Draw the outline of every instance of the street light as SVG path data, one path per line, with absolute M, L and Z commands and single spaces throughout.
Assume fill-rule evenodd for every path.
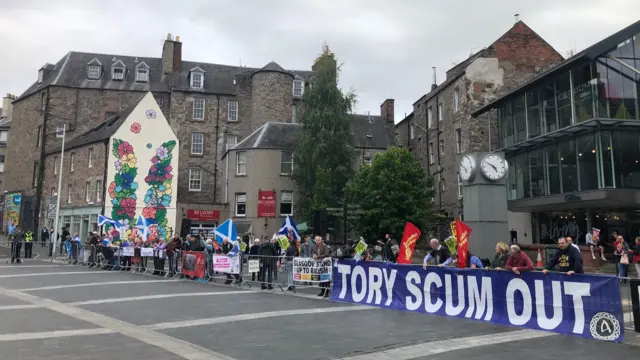
M 56 130 L 56 137 L 62 137 L 62 142 L 60 160 L 60 165 L 58 169 L 59 175 L 57 191 L 56 202 L 56 207 L 54 225 L 54 238 L 52 252 L 52 257 L 51 262 L 55 264 L 55 259 L 57 248 L 58 229 L 59 223 L 60 199 L 62 192 L 61 193 L 62 179 L 63 168 L 64 152 L 66 129 L 66 124 L 63 124 L 62 135 Z

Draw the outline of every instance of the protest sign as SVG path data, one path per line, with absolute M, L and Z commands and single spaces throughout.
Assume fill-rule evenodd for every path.
M 188 276 L 192 277 L 203 278 L 205 275 L 205 254 L 202 252 L 196 252 L 186 251 L 182 253 L 182 273 Z
M 317 260 L 310 258 L 305 258 L 295 257 L 293 260 L 293 277 L 294 281 L 317 282 L 331 281 L 332 262 L 331 258 L 326 258 L 321 260 Z
M 152 257 L 153 255 L 153 248 L 141 248 L 140 251 L 142 257 Z
M 226 255 L 213 255 L 212 259 L 213 269 L 216 272 L 235 274 L 239 274 L 240 270 L 240 264 L 239 257 L 237 256 L 230 257 Z
M 259 260 L 248 260 L 248 272 L 251 273 L 255 273 L 259 272 Z
M 367 244 L 364 240 L 360 240 L 356 246 L 355 247 L 355 253 L 361 255 L 367 248 Z

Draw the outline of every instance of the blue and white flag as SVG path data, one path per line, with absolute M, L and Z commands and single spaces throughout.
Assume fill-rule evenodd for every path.
M 241 250 L 239 244 L 240 241 L 234 241 L 233 244 L 234 244 L 233 248 L 229 251 L 227 255 L 230 257 L 231 257 L 235 256 L 239 254 Z
M 225 237 L 230 241 L 235 241 L 237 238 L 237 231 L 235 225 L 231 219 L 227 219 L 226 221 L 221 224 L 216 228 L 215 233 L 216 241 L 221 244 L 222 244 Z
M 143 215 L 139 215 L 136 225 L 138 229 L 139 232 L 141 232 L 144 241 L 145 240 L 146 242 L 148 233 L 148 228 L 146 220 Z
M 7 224 L 7 231 L 9 235 L 13 234 L 13 233 L 15 230 L 15 225 L 10 221 L 8 221 Z
M 290 232 L 291 234 L 291 238 L 294 240 L 300 240 L 301 238 L 299 234 L 294 220 L 292 216 L 288 215 L 285 220 L 282 226 L 278 232 L 279 235 L 283 235 L 287 236 Z
M 110 224 L 117 228 L 117 229 L 121 229 L 123 226 L 121 223 L 108 217 L 102 215 L 98 215 L 98 226 L 102 226 L 106 224 Z

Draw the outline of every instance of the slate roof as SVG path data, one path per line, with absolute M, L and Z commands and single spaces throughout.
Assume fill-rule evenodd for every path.
M 52 70 L 39 85 L 36 81 L 18 97 L 17 101 L 49 85 L 54 85 L 78 88 L 123 90 L 136 91 L 169 92 L 171 83 L 173 80 L 175 90 L 231 95 L 235 94 L 234 76 L 240 74 L 250 75 L 257 71 L 276 71 L 290 74 L 308 81 L 312 75 L 312 71 L 285 70 L 273 61 L 262 69 L 188 61 L 182 61 L 180 71 L 174 72 L 173 76 L 162 79 L 162 58 L 147 57 L 125 56 L 109 54 L 101 54 L 78 52 L 69 52 L 55 64 L 47 68 Z M 198 67 L 204 71 L 204 90 L 194 90 L 189 88 L 189 76 L 190 70 Z M 143 62 L 149 67 L 149 83 L 135 82 L 135 68 Z M 111 66 L 119 61 L 127 68 L 124 80 L 111 80 Z M 102 67 L 102 75 L 100 79 L 88 79 L 88 63 L 97 61 Z
M 65 151 L 70 150 L 109 139 L 118 129 L 144 97 L 143 98 L 134 103 L 129 107 L 120 113 L 113 116 L 107 119 L 93 128 L 69 141 L 65 141 Z M 54 149 L 46 153 L 51 154 L 60 152 L 60 146 L 58 146 Z
M 7 129 L 11 127 L 12 120 L 6 117 L 1 117 L 0 120 L 0 128 Z M 0 111 L 1 113 L 1 108 Z
M 258 70 L 254 71 L 252 75 L 261 72 L 278 72 L 289 75 L 293 76 L 295 75 L 287 71 L 274 61 L 272 61 L 262 68 Z
M 382 116 L 355 114 L 352 126 L 352 132 L 354 133 L 355 147 L 359 148 L 384 149 L 395 145 L 395 127 L 393 123 L 388 123 Z

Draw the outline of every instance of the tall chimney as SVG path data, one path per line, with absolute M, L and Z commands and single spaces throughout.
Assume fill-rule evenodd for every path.
M 179 40 L 179 36 L 174 39 L 170 33 L 169 33 L 166 40 L 164 42 L 162 53 L 162 66 L 163 78 L 167 75 L 177 71 L 181 71 L 181 66 L 182 44 Z
M 11 119 L 12 115 L 12 110 L 13 106 L 12 101 L 14 101 L 17 97 L 14 95 L 7 93 L 5 97 L 3 97 L 2 102 L 2 110 L 0 116 L 1 117 L 5 117 Z
M 394 124 L 395 116 L 394 112 L 395 108 L 395 100 L 393 99 L 386 99 L 381 105 L 381 115 L 384 120 L 392 125 Z
M 518 13 L 516 13 L 515 15 L 514 13 L 515 23 L 518 23 L 519 22 L 519 18 L 520 14 Z
M 436 67 L 432 67 L 433 77 L 432 85 L 431 86 L 431 91 L 435 90 L 437 87 L 436 71 Z

